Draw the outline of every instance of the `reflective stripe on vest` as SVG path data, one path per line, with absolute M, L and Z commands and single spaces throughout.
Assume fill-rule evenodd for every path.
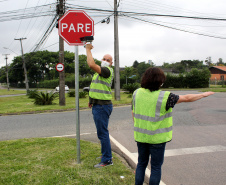
M 111 83 L 110 84 L 104 81 L 100 80 L 98 80 L 99 76 L 99 73 L 94 81 L 93 79 L 92 82 L 93 83 L 99 83 L 107 86 L 110 87 L 112 86 L 113 78 L 113 74 L 112 76 Z M 108 70 L 109 68 L 111 75 L 113 73 L 113 69 L 109 67 Z
M 102 77 L 97 73 L 94 74 L 90 87 L 89 95 L 91 98 L 103 100 L 110 100 L 112 99 L 111 90 L 112 83 L 113 79 L 113 69 L 109 67 L 107 67 L 110 71 L 110 76 L 108 78 L 104 78 Z
M 152 131 L 140 128 L 136 127 L 134 128 L 134 132 L 135 131 L 146 134 L 151 135 L 160 134 L 158 133 L 163 133 L 167 132 L 172 131 L 172 125 L 171 127 L 158 129 L 154 131 Z
M 166 92 L 164 91 L 160 91 L 158 97 L 155 107 L 155 113 L 154 117 L 149 116 L 144 115 L 141 115 L 140 113 L 142 106 L 139 101 L 140 106 L 141 105 L 139 109 L 139 114 L 137 113 L 136 108 L 136 100 L 137 92 L 140 90 L 138 89 L 134 92 L 133 97 L 133 107 L 134 123 L 135 123 L 134 127 L 134 131 L 139 133 L 136 134 L 135 140 L 141 142 L 153 143 L 153 144 L 166 142 L 172 139 L 172 129 L 173 131 L 172 122 L 172 109 L 171 107 L 169 112 L 162 113 L 163 115 L 161 116 L 161 109 L 163 100 Z M 155 130 L 146 129 L 142 128 L 139 127 L 140 124 L 149 124 L 148 122 L 151 122 L 149 123 L 154 125 L 155 126 L 159 126 L 155 124 L 163 124 L 167 127 L 161 128 L 159 128 Z M 141 89 L 141 93 L 145 93 L 142 95 L 147 95 L 147 97 L 149 93 L 144 92 L 142 87 Z M 141 134 L 145 134 L 149 135 L 149 137 L 140 135 Z M 147 110 L 147 107 L 145 107 L 145 110 Z M 142 121 L 148 121 L 146 123 Z M 164 102 L 165 100 L 166 102 L 166 96 L 165 98 Z M 144 137 L 146 139 L 141 139 Z M 156 135 L 156 134 L 160 134 L 161 135 Z
M 155 117 L 151 117 L 143 115 L 138 114 L 134 114 L 134 116 L 135 118 L 145 120 L 145 121 L 156 122 L 164 120 L 166 118 L 168 118 L 172 116 L 172 112 L 168 113 L 167 114 L 160 117 L 161 116 Z
M 111 94 L 111 92 L 109 91 L 100 90 L 94 89 L 90 89 L 90 92 L 96 92 L 106 94 Z

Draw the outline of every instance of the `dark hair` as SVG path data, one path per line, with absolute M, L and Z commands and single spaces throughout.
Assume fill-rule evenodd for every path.
M 155 67 L 151 67 L 147 69 L 143 75 L 141 82 L 141 87 L 147 89 L 151 90 L 149 91 L 154 91 L 159 90 L 160 86 L 165 82 L 166 78 L 166 77 L 163 71 L 162 70 L 162 69 Z

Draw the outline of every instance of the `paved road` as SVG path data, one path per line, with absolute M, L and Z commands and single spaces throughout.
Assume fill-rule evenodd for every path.
M 173 112 L 174 118 L 174 127 L 173 140 L 166 145 L 166 155 L 163 167 L 162 181 L 168 185 L 226 185 L 226 133 L 226 93 L 217 93 L 212 96 L 192 103 L 184 103 L 176 105 Z M 129 117 L 128 119 L 123 121 L 129 124 L 121 126 L 119 130 L 112 129 L 111 135 L 137 157 L 137 150 L 135 146 L 136 144 L 133 140 L 132 123 Z M 177 94 L 198 93 L 196 92 L 174 92 Z
M 173 140 L 167 144 L 165 161 L 163 167 L 163 174 L 162 179 L 165 184 L 170 185 L 216 185 L 225 185 L 226 179 L 226 130 L 226 93 L 217 93 L 212 96 L 193 103 L 179 104 L 174 108 L 174 131 Z M 0 140 L 6 140 L 17 139 L 27 137 L 46 137 L 66 135 L 73 137 L 76 133 L 75 116 L 75 112 L 65 112 L 61 113 L 41 114 L 32 115 L 0 116 Z M 136 156 L 137 151 L 133 136 L 133 124 L 131 116 L 131 110 L 130 106 L 114 108 L 112 115 L 109 129 L 112 137 L 114 138 L 129 150 L 132 154 Z M 80 111 L 81 133 L 81 139 L 93 141 L 98 141 L 96 135 L 93 121 L 91 111 Z M 188 92 L 174 92 L 177 94 L 185 94 Z M 190 91 L 189 93 L 194 93 Z

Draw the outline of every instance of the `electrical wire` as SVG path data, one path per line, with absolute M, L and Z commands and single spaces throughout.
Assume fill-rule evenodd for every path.
M 138 20 L 144 22 L 159 26 L 172 29 L 180 31 L 194 34 L 204 36 L 215 38 L 222 39 L 226 39 L 226 37 L 222 37 L 218 36 L 210 35 L 203 33 L 194 32 L 187 30 L 182 29 L 174 27 L 161 24 L 149 21 L 134 17 L 126 15 L 123 16 Z
M 211 34 L 202 33 L 199 31 L 191 31 L 187 29 L 189 28 L 184 29 L 173 26 L 165 25 L 167 24 L 182 25 L 187 23 L 179 24 L 181 23 L 176 23 L 175 19 L 199 20 L 205 22 L 209 21 L 210 22 L 219 24 L 220 23 L 225 23 L 226 18 L 221 18 L 205 16 L 205 17 L 200 16 L 180 15 L 171 14 L 163 13 L 165 14 L 155 13 L 140 12 L 130 11 L 123 11 L 121 8 L 121 11 L 117 11 L 119 17 L 123 17 L 134 20 L 140 21 L 159 26 L 167 28 L 185 32 L 209 37 L 222 39 L 226 39 L 225 37 L 218 36 Z M 0 22 L 16 20 L 29 19 L 43 17 L 48 17 L 52 16 L 53 17 L 51 22 L 46 30 L 39 40 L 37 45 L 33 46 L 33 52 L 38 50 L 42 47 L 49 37 L 55 26 L 57 21 L 56 9 L 55 8 L 56 3 L 49 3 L 51 4 L 46 4 L 38 6 L 22 9 L 4 12 L 0 12 Z M 105 19 L 109 18 L 115 14 L 114 10 L 102 9 L 98 7 L 98 8 L 89 7 L 76 4 L 72 4 L 66 3 L 65 6 L 65 10 L 72 9 L 78 9 L 84 10 L 88 12 L 90 16 L 96 19 L 95 24 L 96 25 L 100 23 Z M 138 0 L 134 2 L 122 0 L 118 2 L 118 6 L 131 4 L 131 6 L 136 7 L 140 7 L 144 10 L 150 10 L 147 4 L 152 6 L 154 3 L 156 8 L 159 4 L 160 5 L 158 10 L 168 10 L 172 12 L 173 8 L 169 6 L 163 4 Z M 168 18 L 174 20 L 174 22 L 166 22 L 158 20 L 147 20 L 148 17 L 152 19 L 156 18 Z M 78 2 L 82 3 L 93 2 L 97 3 L 102 2 L 106 2 L 112 7 L 107 0 L 99 1 L 87 1 L 83 0 Z M 27 31 L 31 21 L 31 19 L 27 27 Z M 54 8 L 49 9 L 52 5 Z M 201 13 L 196 12 L 197 15 Z M 179 10 L 176 7 L 175 10 Z M 48 21 L 42 21 L 46 23 Z M 24 35 L 27 33 L 25 31 Z
M 0 12 L 0 22 L 15 20 L 18 20 L 32 18 L 36 17 L 47 16 L 56 14 L 56 13 L 55 9 L 50 11 L 48 7 L 52 5 L 55 5 L 55 3 L 51 3 L 53 4 L 48 4 L 34 7 L 23 9 L 16 10 L 3 12 Z M 40 11 L 41 8 L 46 8 L 46 7 L 48 8 L 44 11 Z M 38 12 L 34 15 L 33 11 L 37 11 Z
M 53 18 L 52 22 L 44 34 L 42 38 L 33 50 L 32 52 L 34 52 L 38 50 L 44 42 L 49 36 L 53 29 L 53 27 L 54 29 L 57 23 L 57 19 L 58 15 L 57 15 Z

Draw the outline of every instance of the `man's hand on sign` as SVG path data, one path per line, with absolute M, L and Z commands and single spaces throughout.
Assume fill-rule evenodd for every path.
M 93 45 L 91 44 L 86 44 L 86 49 L 90 50 L 93 49 Z

